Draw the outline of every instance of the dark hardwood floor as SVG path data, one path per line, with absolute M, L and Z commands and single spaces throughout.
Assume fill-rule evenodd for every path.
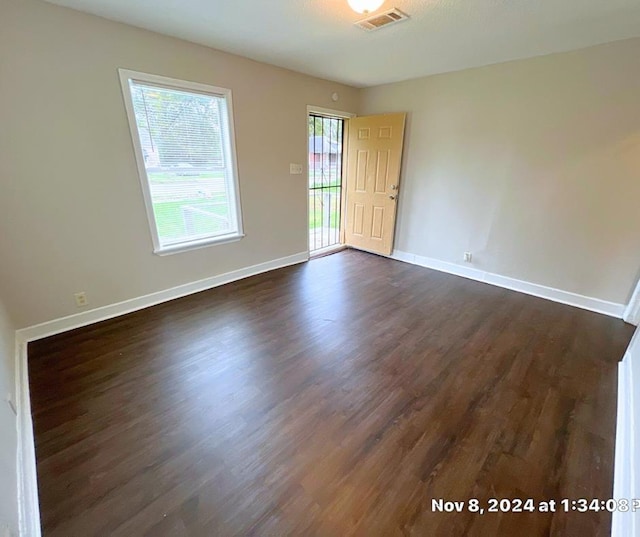
M 538 500 L 612 497 L 617 367 L 633 329 L 616 319 L 356 251 L 346 251 L 305 264 L 268 273 L 31 344 L 29 349 L 31 397 L 35 429 L 42 522 L 45 536 L 351 536 L 609 536 L 609 513 L 433 513 L 432 499 L 534 498 Z

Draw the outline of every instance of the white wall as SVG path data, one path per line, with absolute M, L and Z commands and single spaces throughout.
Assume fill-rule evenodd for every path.
M 34 0 L 0 0 L 0 185 L 2 192 L 0 199 L 0 293 L 19 328 L 77 313 L 72 293 L 86 290 L 92 308 L 111 304 L 307 250 L 307 185 L 305 175 L 289 176 L 289 163 L 307 163 L 306 106 L 315 105 L 357 112 L 359 90 L 277 68 L 176 39 Z M 246 237 L 242 241 L 164 257 L 154 255 L 118 78 L 119 67 L 229 88 L 233 91 L 240 183 Z M 333 91 L 341 95 L 338 104 L 330 100 Z
M 462 265 L 463 252 L 472 251 L 476 269 L 626 305 L 640 270 L 640 220 L 637 207 L 640 191 L 640 38 L 586 49 L 425 78 L 363 90 L 361 112 L 370 114 L 394 111 L 409 112 L 395 248 L 413 254 Z
M 15 343 L 13 326 L 1 301 L 0 302 L 0 477 L 0 535 L 3 535 L 2 530 L 7 527 L 17 536 L 18 528 L 17 479 L 17 423 L 16 416 L 7 402 L 8 397 L 15 402 Z

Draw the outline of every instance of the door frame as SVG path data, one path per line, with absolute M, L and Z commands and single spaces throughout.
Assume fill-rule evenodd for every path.
M 333 249 L 337 250 L 344 247 L 344 227 L 345 221 L 344 214 L 346 194 L 346 179 L 348 148 L 349 120 L 358 116 L 355 113 L 312 105 L 307 105 L 307 110 L 305 120 L 305 131 L 307 135 L 305 166 L 306 174 L 306 200 L 307 215 L 306 220 L 308 228 L 310 215 L 308 195 L 309 187 L 309 179 L 308 136 L 309 115 L 314 114 L 329 117 L 337 118 L 345 120 L 343 127 L 343 147 L 342 170 L 342 184 L 340 205 L 341 214 L 339 235 L 340 244 Z M 311 252 L 309 238 L 309 233 L 307 228 L 307 252 L 311 257 Z M 320 252 L 320 256 L 326 252 Z

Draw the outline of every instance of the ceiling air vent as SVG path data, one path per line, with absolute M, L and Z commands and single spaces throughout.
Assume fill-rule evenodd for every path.
M 395 8 L 388 11 L 375 15 L 363 20 L 356 22 L 355 25 L 367 31 L 373 31 L 409 19 L 409 16 L 397 8 Z

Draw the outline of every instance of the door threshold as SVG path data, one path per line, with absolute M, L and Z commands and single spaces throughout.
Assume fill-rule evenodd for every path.
M 310 259 L 322 257 L 333 254 L 346 249 L 348 247 L 343 244 L 338 244 L 340 245 L 335 245 L 316 250 L 310 253 Z

